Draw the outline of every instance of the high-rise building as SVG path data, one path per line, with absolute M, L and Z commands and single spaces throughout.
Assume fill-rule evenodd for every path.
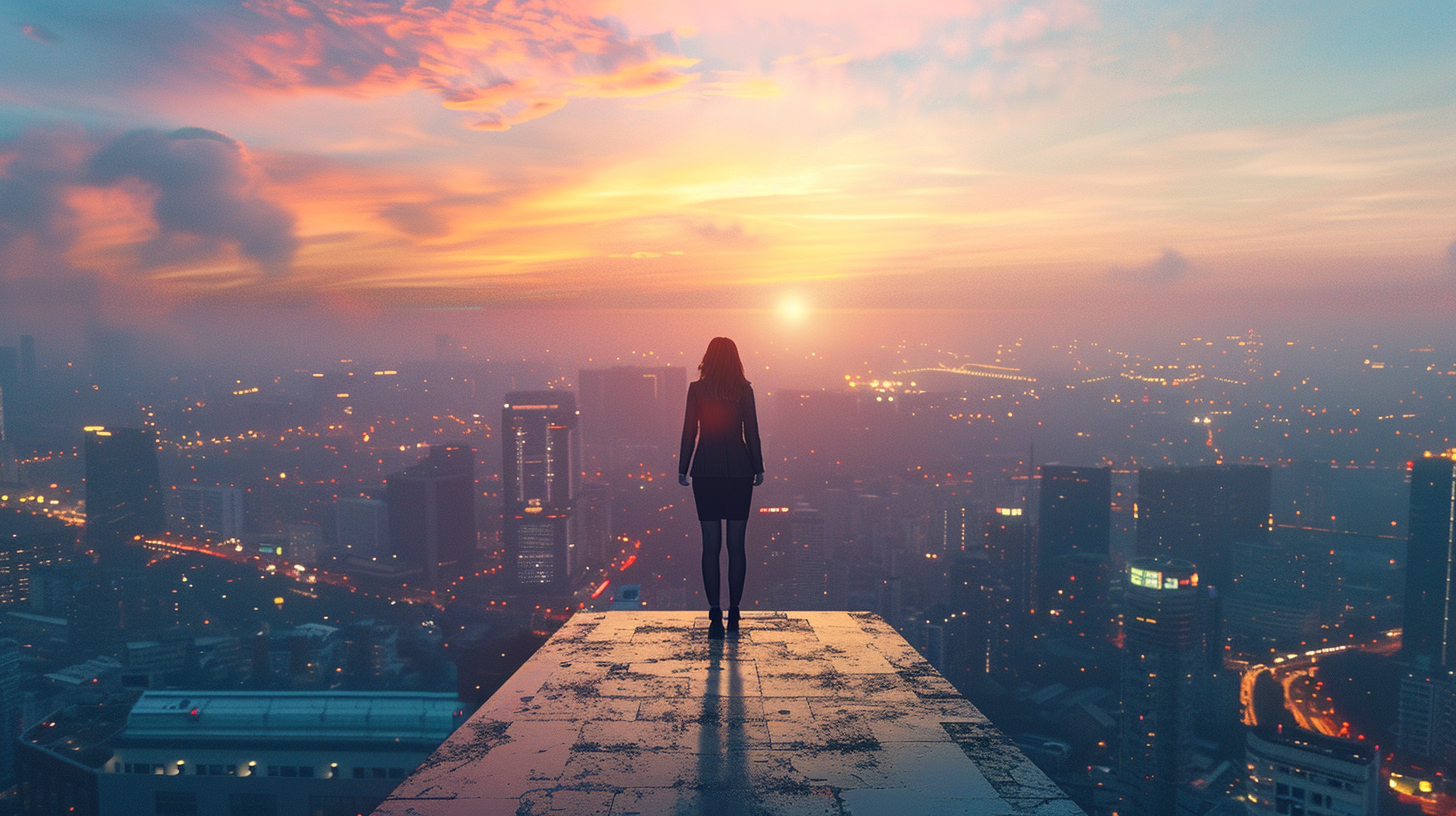
M 1121 676 L 1122 717 L 1120 723 L 1121 776 L 1135 794 L 1135 804 L 1141 816 L 1162 816 L 1175 813 L 1178 787 L 1192 778 L 1192 752 L 1202 697 L 1207 693 L 1211 676 L 1207 645 L 1209 635 L 1207 597 L 1194 565 L 1186 561 L 1140 558 L 1129 563 L 1124 614 L 1125 640 Z
M 1401 679 L 1399 694 L 1396 753 L 1414 762 L 1446 768 L 1456 767 L 1456 670 L 1417 665 Z
M 1433 667 L 1456 667 L 1456 656 L 1451 650 L 1456 633 L 1452 631 L 1456 602 L 1451 571 L 1456 547 L 1456 528 L 1451 520 L 1456 517 L 1456 449 L 1440 454 L 1429 454 L 1413 463 L 1411 470 L 1402 657 L 1411 663 L 1423 658 Z
M 1381 787 L 1381 752 L 1379 746 L 1326 736 L 1300 729 L 1290 729 L 1286 734 L 1264 728 L 1248 731 L 1246 739 L 1246 764 L 1249 772 L 1246 812 L 1255 816 L 1279 814 L 1341 814 L 1345 816 L 1377 816 Z
M 145 562 L 145 552 L 133 543 L 140 538 L 159 535 L 166 530 L 165 510 L 161 493 L 155 434 L 151 430 L 89 426 L 85 435 L 86 525 L 86 541 L 104 566 L 135 566 Z
M 598 483 L 584 483 L 580 486 L 573 512 L 573 522 L 576 528 L 573 540 L 578 546 L 583 563 L 591 565 L 606 565 L 616 549 L 613 545 L 613 501 L 609 486 Z
M 225 539 L 241 537 L 243 532 L 244 512 L 243 492 L 238 488 L 214 486 L 180 486 L 175 490 L 169 491 L 166 498 L 169 527 L 172 532 L 198 534 L 219 537 Z
M 15 783 L 15 743 L 18 736 L 21 717 L 20 668 L 20 651 L 18 642 L 8 639 L 0 639 L 0 789 L 7 789 Z
M 32 387 L 36 381 L 37 373 L 34 337 L 30 335 L 22 335 L 20 339 L 19 360 L 19 378 L 22 386 L 28 388 Z
M 608 449 L 609 455 L 622 448 L 642 446 L 660 446 L 672 450 L 679 442 L 675 431 L 680 428 L 687 387 L 686 369 L 675 366 L 642 367 L 636 366 L 617 366 L 605 369 L 583 369 L 579 371 L 578 391 L 580 400 L 580 437 L 585 447 Z
M 1038 535 L 1038 603 L 1043 610 L 1060 609 L 1062 600 L 1070 589 L 1067 578 L 1076 570 L 1068 560 L 1073 555 L 1092 556 L 1105 560 L 1110 552 L 1111 467 L 1081 467 L 1056 464 L 1041 465 Z
M 565 588 L 575 568 L 571 524 L 579 473 L 577 435 L 578 415 L 574 394 L 563 391 L 526 391 L 506 394 L 500 429 L 503 448 L 502 472 L 503 539 L 508 565 L 519 585 L 526 588 Z
M 982 546 L 987 554 L 996 578 L 1008 590 L 1010 604 L 1019 625 L 1035 609 L 1034 586 L 1034 562 L 1028 516 L 1022 506 L 998 506 L 984 516 Z
M 471 448 L 453 445 L 430 446 L 428 457 L 401 472 L 390 474 L 386 480 L 386 499 L 391 551 L 399 563 L 422 572 L 427 588 L 437 589 L 453 567 L 462 570 L 476 555 L 477 531 L 475 516 L 475 453 Z
M 61 563 L 73 550 L 76 537 L 74 529 L 60 520 L 18 511 L 0 510 L 0 606 L 23 603 L 31 598 L 31 572 Z
M 382 500 L 362 498 L 342 498 L 336 501 L 336 537 L 338 544 L 346 554 L 360 558 L 373 558 L 385 554 L 389 540 L 387 505 Z
M 1205 583 L 1222 590 L 1230 585 L 1233 543 L 1262 543 L 1267 537 L 1270 522 L 1271 474 L 1265 466 L 1218 465 L 1190 467 L 1145 468 L 1139 470 L 1137 517 L 1137 556 L 1179 559 L 1199 564 Z

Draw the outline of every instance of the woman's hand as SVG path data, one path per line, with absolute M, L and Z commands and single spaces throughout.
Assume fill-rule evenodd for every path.
M 690 486 L 687 474 L 679 473 L 678 477 L 678 481 L 681 486 Z
M 753 480 L 753 485 L 756 487 L 762 485 L 764 480 L 764 474 L 761 472 L 754 475 Z

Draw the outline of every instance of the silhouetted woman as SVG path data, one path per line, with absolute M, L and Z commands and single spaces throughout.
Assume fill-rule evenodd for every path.
M 728 545 L 730 606 L 726 631 L 737 633 L 746 568 L 745 537 L 753 486 L 762 485 L 764 468 L 753 392 L 746 378 L 736 345 L 725 336 L 712 339 L 699 367 L 700 377 L 689 385 L 679 461 L 679 483 L 687 487 L 689 473 L 703 538 L 702 567 L 706 597 L 710 605 L 709 637 L 720 638 L 725 634 L 720 598 L 720 576 L 719 553 L 723 537 L 722 526 L 726 521 Z

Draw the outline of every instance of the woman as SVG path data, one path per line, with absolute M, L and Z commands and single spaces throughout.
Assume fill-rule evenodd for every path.
M 725 632 L 720 597 L 719 551 L 723 536 L 722 525 L 727 524 L 730 605 L 726 632 L 737 633 L 746 567 L 745 540 L 752 488 L 762 484 L 764 471 L 753 391 L 746 378 L 736 345 L 729 338 L 717 337 L 711 341 L 699 367 L 700 377 L 689 385 L 679 460 L 679 483 L 687 487 L 689 473 L 703 538 L 702 567 L 706 597 L 710 605 L 709 638 L 724 638 Z

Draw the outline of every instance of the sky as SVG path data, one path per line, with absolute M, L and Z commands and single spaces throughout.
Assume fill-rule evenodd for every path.
M 1217 309 L 1394 321 L 1413 311 L 1441 320 L 1456 304 L 1456 4 L 1436 2 L 984 0 L 514 0 L 132 0 L 9 0 L 0 7 L 0 318 L 28 329 L 38 322 L 199 328 L 206 315 L 303 312 L 343 324 L 391 310 L 760 309 L 792 318 L 818 310 L 989 310 L 1051 319 Z

